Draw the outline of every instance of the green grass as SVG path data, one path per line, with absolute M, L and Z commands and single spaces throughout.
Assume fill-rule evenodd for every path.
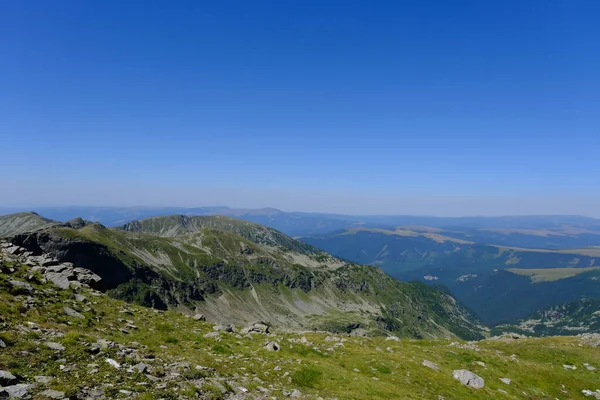
M 133 391 L 145 400 L 186 398 L 223 399 L 245 386 L 253 395 L 261 395 L 259 387 L 272 389 L 270 397 L 281 397 L 282 391 L 301 390 L 307 399 L 323 398 L 384 400 L 393 399 L 433 399 L 443 396 L 447 399 L 503 399 L 497 389 L 508 391 L 507 398 L 542 399 L 581 399 L 581 389 L 597 389 L 598 373 L 582 367 L 585 362 L 600 368 L 600 349 L 591 347 L 575 337 L 561 337 L 521 339 L 508 342 L 488 340 L 475 343 L 479 352 L 451 344 L 465 345 L 463 341 L 442 339 L 386 341 L 384 337 L 352 337 L 344 334 L 276 332 L 273 336 L 254 335 L 253 340 L 223 333 L 220 342 L 202 336 L 214 330 L 211 324 L 193 320 L 174 311 L 160 312 L 82 290 L 92 303 L 84 321 L 63 315 L 62 308 L 66 305 L 82 311 L 83 306 L 75 302 L 73 290 L 60 291 L 46 284 L 32 284 L 37 290 L 35 307 L 22 310 L 23 295 L 14 295 L 8 291 L 7 275 L 0 273 L 0 309 L 5 329 L 0 336 L 8 345 L 0 354 L 0 369 L 7 369 L 27 383 L 37 375 L 55 376 L 55 380 L 47 386 L 40 385 L 38 389 L 52 388 L 74 395 L 83 387 L 96 387 L 109 383 L 113 386 L 106 389 L 107 398 L 118 398 L 120 389 Z M 162 361 L 150 362 L 154 368 L 151 374 L 167 385 L 162 388 L 142 374 L 127 372 L 126 368 L 115 370 L 102 360 L 112 358 L 127 366 L 138 362 L 121 355 L 118 347 L 105 349 L 100 356 L 93 356 L 85 350 L 99 338 L 138 348 Z M 18 327 L 28 321 L 62 334 L 51 338 L 67 347 L 59 354 L 39 344 L 49 338 L 38 332 L 24 335 Z M 480 391 L 461 386 L 452 377 L 453 369 L 470 369 L 485 379 L 486 387 Z M 177 370 L 181 378 L 170 380 L 170 364 L 188 362 L 191 369 Z M 265 340 L 274 340 L 281 344 L 281 351 L 273 352 L 262 348 Z M 120 331 L 126 317 L 140 328 L 127 334 Z M 420 365 L 424 359 L 435 362 L 440 370 L 434 371 Z M 26 280 L 26 269 L 18 269 L 10 278 Z M 577 365 L 576 371 L 564 370 L 563 364 Z M 97 364 L 98 373 L 89 373 L 89 364 Z M 513 384 L 505 385 L 499 379 L 505 377 L 512 378 Z M 215 372 L 196 369 L 196 365 L 213 368 Z M 302 335 L 308 339 L 306 344 L 297 341 Z M 71 371 L 61 370 L 60 365 L 71 366 Z M 486 363 L 485 367 L 478 365 L 478 361 Z M 518 361 L 510 360 L 513 353 Z M 125 317 L 121 310 L 129 310 Z
M 310 368 L 303 368 L 303 369 L 296 371 L 291 375 L 292 383 L 299 386 L 307 388 L 314 388 L 319 382 L 322 376 L 322 372 L 316 369 Z

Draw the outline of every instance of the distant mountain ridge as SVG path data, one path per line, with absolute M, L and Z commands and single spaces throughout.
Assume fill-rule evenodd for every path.
M 86 220 L 96 221 L 110 227 L 119 226 L 132 221 L 152 217 L 179 214 L 188 216 L 219 215 L 229 216 L 250 221 L 276 229 L 290 236 L 321 234 L 344 229 L 361 227 L 382 228 L 390 229 L 399 226 L 425 226 L 450 230 L 454 227 L 473 230 L 484 229 L 544 229 L 571 225 L 583 228 L 592 228 L 600 230 L 600 219 L 578 216 L 559 215 L 555 216 L 515 216 L 493 217 L 442 217 L 399 215 L 350 215 L 323 213 L 297 212 L 286 212 L 270 207 L 259 209 L 233 208 L 221 206 L 184 208 L 185 207 L 98 207 L 79 206 L 75 207 L 36 207 L 35 211 L 52 219 L 60 221 L 66 221 L 76 217 L 81 217 Z M 0 208 L 0 213 L 13 213 L 24 210 Z M 497 239 L 502 236 L 497 231 L 489 234 Z M 502 243 L 506 245 L 515 245 L 511 243 Z M 540 247 L 538 243 L 532 247 Z
M 274 229 L 254 223 L 225 216 L 196 216 L 172 215 L 170 216 L 154 217 L 137 221 L 133 221 L 117 228 L 131 232 L 144 233 L 162 237 L 172 237 L 179 236 L 200 231 L 204 228 L 213 228 L 235 234 L 262 245 L 275 247 L 279 246 L 306 254 L 316 254 L 322 251 L 310 245 L 294 239 Z

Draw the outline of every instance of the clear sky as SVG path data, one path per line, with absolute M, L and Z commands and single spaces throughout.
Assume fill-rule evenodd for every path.
M 285 210 L 360 213 L 455 215 L 544 214 L 558 213 L 600 215 L 600 1 L 513 0 L 431 1 L 274 0 L 270 1 L 34 1 L 6 0 L 0 3 L 0 205 L 138 205 L 279 207 Z

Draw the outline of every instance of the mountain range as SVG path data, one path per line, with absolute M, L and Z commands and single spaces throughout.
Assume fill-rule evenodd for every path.
M 19 213 L 0 218 L 0 235 L 16 238 L 41 234 L 100 243 L 107 248 L 99 252 L 115 254 L 128 271 L 141 266 L 162 277 L 171 268 L 170 276 L 180 285 L 190 277 L 183 273 L 190 265 L 209 264 L 242 265 L 244 283 L 233 292 L 222 290 L 222 282 L 211 282 L 218 290 L 214 293 L 201 292 L 200 297 L 225 298 L 234 292 L 237 302 L 245 305 L 247 299 L 238 297 L 247 287 L 256 292 L 265 279 L 273 286 L 283 281 L 288 288 L 298 284 L 297 276 L 310 276 L 309 285 L 297 295 L 311 294 L 311 302 L 321 303 L 315 315 L 326 315 L 325 309 L 331 310 L 340 305 L 338 289 L 330 290 L 330 281 L 338 282 L 341 271 L 363 265 L 360 272 L 369 271 L 369 277 L 353 276 L 352 288 L 362 279 L 371 287 L 381 277 L 370 274 L 375 270 L 405 282 L 422 282 L 402 284 L 403 290 L 431 287 L 432 293 L 450 293 L 469 311 L 487 325 L 516 326 L 533 314 L 549 308 L 588 299 L 600 298 L 600 223 L 597 219 L 574 216 L 536 216 L 448 218 L 401 216 L 349 216 L 335 214 L 289 213 L 270 208 L 257 210 L 216 207 L 185 209 L 186 214 L 151 217 L 131 220 L 127 216 L 169 211 L 174 209 L 113 208 L 54 209 L 65 217 L 72 217 L 75 211 L 82 211 L 84 216 L 62 223 L 31 213 Z M 203 308 L 187 297 L 159 287 L 171 285 L 163 283 L 136 287 L 129 277 L 127 282 L 120 282 L 110 291 L 123 298 L 155 302 L 164 306 Z M 327 325 L 339 315 L 323 324 L 321 316 L 309 323 L 303 318 L 297 318 L 298 307 L 293 306 L 273 314 L 269 306 L 265 315 L 295 326 L 313 327 Z M 380 312 L 365 318 L 361 310 L 357 310 L 355 321 L 345 321 L 349 327 L 356 323 L 373 331 L 386 324 L 380 321 L 387 317 Z M 261 253 L 251 246 L 260 246 L 276 267 L 275 272 L 262 270 L 257 275 L 254 257 L 242 252 Z M 114 223 L 112 229 L 88 222 L 98 215 Z M 225 234 L 246 239 L 247 250 L 240 250 L 232 238 L 224 239 Z M 214 237 L 218 231 L 220 240 L 206 247 L 199 236 Z M 282 294 L 258 290 L 258 293 L 269 293 L 269 305 L 278 303 Z M 230 272 L 211 277 L 217 281 L 231 279 Z M 313 287 L 316 278 L 329 283 L 322 287 Z M 254 305 L 241 314 L 254 316 Z M 218 313 L 205 308 L 206 314 L 218 318 Z M 370 302 L 380 294 L 369 290 Z M 291 238 L 289 232 L 303 233 Z
M 8 232 L 7 227 L 14 227 L 13 220 L 26 218 L 22 213 L 0 217 L 3 236 L 21 252 L 52 259 L 90 270 L 102 278 L 104 289 L 113 297 L 160 309 L 175 308 L 191 314 L 202 313 L 210 321 L 245 324 L 261 320 L 282 328 L 327 330 L 337 332 L 390 333 L 412 337 L 482 337 L 484 331 L 472 314 L 458 303 L 445 291 L 419 283 L 403 283 L 388 276 L 379 268 L 342 261 L 310 245 L 291 238 L 276 230 L 245 221 L 223 216 L 188 217 L 179 215 L 135 221 L 116 228 L 107 228 L 100 224 L 77 219 L 64 223 L 52 223 L 36 214 L 29 214 L 30 227 L 37 218 L 39 228 L 26 232 Z

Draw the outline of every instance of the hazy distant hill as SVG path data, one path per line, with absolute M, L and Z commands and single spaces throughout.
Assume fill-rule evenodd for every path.
M 0 237 L 14 235 L 26 232 L 30 232 L 44 228 L 58 225 L 61 223 L 44 218 L 37 214 L 32 212 L 22 212 L 14 214 L 0 216 Z
M 449 232 L 454 231 L 459 239 L 472 240 L 464 237 L 477 232 L 478 240 L 487 244 L 493 243 L 511 246 L 548 248 L 576 247 L 591 245 L 588 240 L 585 230 L 600 231 L 600 220 L 581 216 L 516 216 L 494 217 L 444 217 L 385 215 L 365 215 L 361 216 L 337 214 L 297 212 L 286 212 L 272 208 L 254 209 L 239 209 L 220 206 L 188 208 L 173 207 L 37 207 L 35 211 L 56 221 L 66 221 L 76 217 L 99 222 L 109 227 L 122 225 L 132 221 L 151 217 L 177 214 L 189 216 L 200 215 L 225 215 L 261 224 L 278 230 L 291 236 L 322 234 L 344 229 L 363 227 L 393 229 L 397 226 L 425 226 L 433 228 L 441 228 Z M 544 238 L 540 236 L 523 233 L 523 230 L 534 230 L 563 229 L 564 227 L 579 228 L 580 232 L 572 231 L 573 235 L 562 236 L 548 235 Z M 24 210 L 0 208 L 0 213 L 13 213 Z M 485 229 L 495 229 L 496 231 L 479 231 Z M 503 229 L 513 230 L 511 231 L 498 231 Z

